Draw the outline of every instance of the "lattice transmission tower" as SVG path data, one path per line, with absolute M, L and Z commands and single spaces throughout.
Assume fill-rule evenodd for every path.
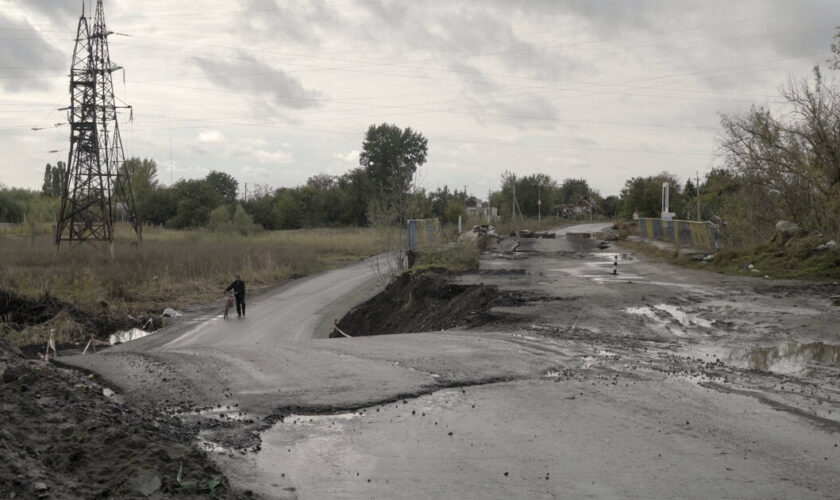
M 114 224 L 117 216 L 121 215 L 130 222 L 137 235 L 138 241 L 142 241 L 142 226 L 137 219 L 129 172 L 124 167 L 125 161 L 117 116 L 117 109 L 130 109 L 130 106 L 117 106 L 115 101 L 112 74 L 122 68 L 111 63 L 107 37 L 113 33 L 106 26 L 102 0 L 97 0 L 93 25 L 90 29 L 84 10 L 79 20 L 70 76 L 70 106 L 68 112 L 71 131 L 67 181 L 65 185 L 55 235 L 56 253 L 64 241 L 72 248 L 82 243 L 88 243 L 104 252 L 103 246 L 107 246 L 110 257 L 114 256 Z

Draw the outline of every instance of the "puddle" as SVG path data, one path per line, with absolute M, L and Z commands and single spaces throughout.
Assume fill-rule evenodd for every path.
M 730 366 L 743 369 L 770 372 L 785 375 L 793 375 L 816 376 L 818 370 L 835 372 L 840 376 L 840 345 L 826 344 L 822 342 L 801 343 L 789 342 L 774 346 L 740 347 L 735 348 L 710 346 L 693 348 L 689 355 L 694 356 L 700 354 L 705 355 L 701 359 L 712 361 L 719 360 Z
M 112 345 L 128 342 L 142 338 L 146 337 L 152 333 L 138 328 L 134 328 L 127 331 L 119 332 L 115 334 L 110 335 L 109 344 Z
M 675 327 L 674 322 L 683 328 L 696 328 L 711 329 L 713 325 L 711 321 L 702 318 L 695 314 L 688 313 L 677 306 L 666 304 L 659 304 L 652 307 L 645 306 L 625 308 L 625 312 L 632 315 L 640 316 L 652 323 L 655 328 L 663 329 L 681 337 L 686 334 L 685 330 Z
M 704 328 L 712 328 L 712 322 L 704 319 L 695 314 L 691 314 L 687 313 L 676 306 L 665 304 L 661 304 L 654 306 L 655 309 L 666 312 L 684 326 L 688 327 L 694 325 Z
M 110 388 L 103 387 L 103 395 L 107 398 L 119 404 L 124 404 L 124 399 L 122 395 L 118 394 Z
M 186 415 L 194 415 L 212 419 L 234 421 L 249 421 L 255 418 L 253 416 L 241 411 L 235 407 L 226 407 L 224 408 L 213 408 L 196 412 L 192 412 Z
M 208 453 L 226 454 L 231 452 L 231 450 L 219 444 L 202 438 L 198 438 L 195 443 L 198 448 Z
M 233 421 L 250 423 L 257 419 L 254 416 L 242 411 L 237 407 L 229 406 L 225 406 L 193 411 L 179 412 L 174 413 L 179 417 L 183 418 L 200 417 L 205 419 L 235 422 Z
M 804 372 L 808 375 L 820 365 L 836 365 L 840 362 L 840 345 L 833 345 L 819 342 L 811 343 L 787 343 L 776 346 L 735 350 L 728 355 L 729 362 L 750 369 L 786 374 L 800 374 Z M 830 366 L 836 370 L 836 366 Z
M 634 256 L 629 253 L 620 253 L 598 252 L 594 252 L 586 255 L 586 257 L 604 259 L 610 262 L 614 262 L 617 258 L 619 262 L 626 261 L 631 261 L 635 260 Z
M 298 425 L 313 424 L 342 420 L 346 421 L 363 415 L 363 412 L 353 412 L 349 413 L 334 414 L 318 415 L 305 415 L 291 414 L 283 418 L 282 422 L 286 424 Z

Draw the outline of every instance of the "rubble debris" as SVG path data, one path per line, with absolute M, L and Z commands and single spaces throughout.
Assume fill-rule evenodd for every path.
M 469 231 L 475 234 L 477 234 L 489 236 L 493 236 L 497 235 L 495 226 L 490 225 L 476 225 Z
M 823 244 L 816 246 L 815 249 L 817 251 L 837 251 L 838 249 L 838 245 L 836 241 L 832 240 L 829 241 Z
M 798 224 L 789 221 L 779 220 L 775 226 L 776 232 L 771 241 L 777 242 L 783 244 L 788 240 L 794 237 L 803 236 L 805 233 Z
M 172 308 L 166 308 L 163 312 L 161 316 L 167 318 L 178 318 L 183 316 L 184 315 L 180 312 Z
M 511 254 L 515 252 L 520 246 L 520 242 L 514 239 L 504 239 L 499 242 L 499 252 L 507 254 Z
M 192 447 L 197 430 L 156 408 L 127 406 L 106 397 L 102 387 L 87 375 L 38 361 L 26 360 L 0 333 L 0 402 L 0 419 L 3 423 L 0 438 L 0 494 L 4 498 L 170 498 L 196 499 L 208 497 L 209 488 L 185 490 L 176 481 L 179 464 L 183 464 L 183 479 L 203 485 L 221 473 L 206 454 Z M 226 480 L 220 479 L 215 498 L 245 498 L 242 493 L 234 492 Z

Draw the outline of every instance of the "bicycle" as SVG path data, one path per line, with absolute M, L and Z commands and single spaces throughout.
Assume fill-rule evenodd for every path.
M 225 304 L 224 310 L 223 319 L 227 319 L 229 311 L 234 307 L 234 297 L 232 293 L 226 293 Z

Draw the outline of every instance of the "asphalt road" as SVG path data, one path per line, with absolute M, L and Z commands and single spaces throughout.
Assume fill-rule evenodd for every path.
M 76 356 L 62 361 L 95 371 L 118 387 L 129 402 L 162 404 L 183 409 L 214 407 L 203 415 L 226 423 L 202 433 L 203 440 L 235 484 L 272 498 L 835 498 L 840 490 L 840 426 L 837 421 L 840 393 L 835 364 L 815 361 L 808 348 L 832 356 L 840 312 L 819 294 L 780 283 L 720 278 L 712 274 L 673 268 L 621 253 L 596 253 L 588 241 L 563 238 L 523 242 L 524 255 L 484 257 L 483 274 L 462 276 L 459 281 L 536 292 L 552 299 L 497 310 L 506 320 L 478 330 L 345 339 L 323 339 L 333 319 L 377 291 L 372 266 L 366 262 L 297 282 L 252 301 L 247 319 L 184 322 L 158 334 L 91 356 Z M 243 455 L 234 450 L 243 444 L 241 428 L 229 416 L 241 412 L 245 418 L 273 424 L 243 428 L 261 434 L 261 450 Z M 794 357 L 778 350 L 762 356 L 780 363 L 755 372 L 753 345 L 798 342 Z M 595 231 L 603 224 L 567 228 L 574 232 Z M 614 255 L 620 257 L 619 275 L 612 275 Z

